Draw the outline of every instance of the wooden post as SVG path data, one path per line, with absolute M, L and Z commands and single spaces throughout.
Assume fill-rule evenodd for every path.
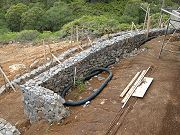
M 2 73 L 3 82 L 4 81 L 5 88 L 7 91 L 6 80 L 3 74 Z M 1 66 L 1 68 L 2 68 L 2 67 Z
M 145 9 L 146 14 L 144 19 L 143 30 L 144 30 L 147 22 L 148 12 L 148 10 L 150 5 L 149 4 L 146 10 Z
M 139 31 L 133 21 L 132 23 L 131 30 L 132 31 L 134 27 L 135 29 L 135 30 L 139 32 Z
M 150 7 L 148 10 L 148 15 L 147 28 L 147 37 L 148 37 L 150 29 L 150 23 L 151 19 L 150 12 Z
M 74 86 L 76 82 L 76 76 L 77 70 L 75 66 L 74 75 Z
M 160 13 L 159 26 L 160 29 L 161 27 L 163 15 L 163 11 L 161 10 Z M 161 9 L 162 9 L 165 5 L 165 0 L 163 0 L 162 3 Z
M 13 90 L 16 91 L 14 87 L 4 72 L 1 67 L 0 65 L 0 70 L 4 77 L 7 81 Z
M 70 39 L 71 45 L 72 47 L 73 35 L 73 27 L 71 27 L 71 32 L 70 32 L 71 34 Z
M 44 51 L 44 55 L 45 63 L 47 59 L 46 52 L 46 48 L 45 43 L 43 38 L 43 43 Z
M 90 43 L 91 45 L 92 43 L 92 42 L 89 36 L 87 35 L 88 40 Z
M 76 40 L 78 43 L 79 39 L 79 34 L 78 25 L 76 25 Z
M 59 60 L 52 52 L 49 44 L 48 43 L 49 52 L 54 59 L 60 64 L 62 63 L 59 61 Z
M 133 30 L 133 21 L 131 27 L 131 33 Z

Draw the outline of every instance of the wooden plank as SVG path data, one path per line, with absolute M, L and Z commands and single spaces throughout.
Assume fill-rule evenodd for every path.
M 169 11 L 162 8 L 161 9 L 161 10 L 167 13 L 180 19 L 180 16 L 177 15 L 171 12 L 169 12 Z
M 14 87 L 4 72 L 1 67 L 0 65 L 0 70 L 3 75 L 13 90 L 16 91 Z
M 151 67 L 150 66 L 147 70 L 143 70 L 141 74 L 134 84 L 128 92 L 124 98 L 121 102 L 122 103 L 124 103 L 122 107 L 123 109 L 124 107 L 130 98 L 131 96 L 134 92 L 137 87 L 141 84 L 144 77 L 147 73 Z
M 136 80 L 139 76 L 141 72 L 137 72 L 136 74 L 130 82 L 123 91 L 120 95 L 120 97 L 124 97 L 124 96 L 127 92 L 132 86 Z
M 146 71 L 147 70 L 143 70 L 141 74 L 138 78 L 134 84 L 128 92 L 121 102 L 122 103 L 124 103 L 128 100 L 126 99 L 130 99 L 129 98 L 133 93 L 136 88 L 137 88 L 141 81 L 144 76 L 144 75 Z
M 132 96 L 141 98 L 144 97 L 145 94 L 151 84 L 153 80 L 153 78 L 148 77 L 144 77 L 143 82 L 140 86 L 138 86 L 132 95 Z

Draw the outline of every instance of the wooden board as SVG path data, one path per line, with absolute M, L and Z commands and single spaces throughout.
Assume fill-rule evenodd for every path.
M 131 81 L 126 87 L 121 94 L 120 97 L 124 97 L 124 96 L 132 86 L 139 76 L 141 72 L 137 72 L 137 74 L 135 75 Z
M 153 80 L 153 78 L 148 77 L 144 77 L 143 82 L 140 86 L 138 86 L 132 96 L 136 97 L 140 97 L 140 98 L 144 97 L 145 94 L 151 84 Z

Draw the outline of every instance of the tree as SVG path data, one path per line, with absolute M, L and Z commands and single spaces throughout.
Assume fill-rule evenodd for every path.
M 7 13 L 5 15 L 6 20 L 9 28 L 11 29 L 9 30 L 16 31 L 20 31 L 21 29 L 21 15 L 28 10 L 28 7 L 25 5 L 21 3 L 19 3 L 19 4 L 11 6 L 7 11 Z
M 127 4 L 125 10 L 124 9 L 124 14 L 125 16 L 129 16 L 137 19 L 134 20 L 136 20 L 135 23 L 142 23 L 144 20 L 144 16 L 145 14 L 143 10 L 142 12 L 142 8 L 141 10 L 140 6 L 142 2 L 141 0 L 130 0 Z
M 73 20 L 72 16 L 72 12 L 71 10 L 66 3 L 62 2 L 58 2 L 56 3 L 55 3 L 53 7 L 52 7 L 48 10 L 46 12 L 43 17 L 44 26 L 45 26 L 44 30 L 53 31 L 59 30 L 63 25 Z
M 42 22 L 42 17 L 44 13 L 44 11 L 41 7 L 37 6 L 33 7 L 27 11 L 22 14 L 21 21 L 21 25 L 23 29 L 36 30 L 34 29 L 38 30 L 42 30 L 43 25 Z

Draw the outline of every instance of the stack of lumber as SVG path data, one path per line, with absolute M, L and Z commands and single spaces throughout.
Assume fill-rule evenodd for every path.
M 153 79 L 154 78 L 150 78 L 146 77 L 145 76 L 150 69 L 152 67 L 150 67 L 146 70 L 145 70 L 138 72 L 137 73 L 131 81 L 126 87 L 120 95 L 120 97 L 124 97 L 122 101 L 120 102 L 123 103 L 122 109 L 123 107 L 124 109 L 124 107 L 130 98 L 131 96 L 142 97 L 143 97 L 145 93 L 150 85 Z

